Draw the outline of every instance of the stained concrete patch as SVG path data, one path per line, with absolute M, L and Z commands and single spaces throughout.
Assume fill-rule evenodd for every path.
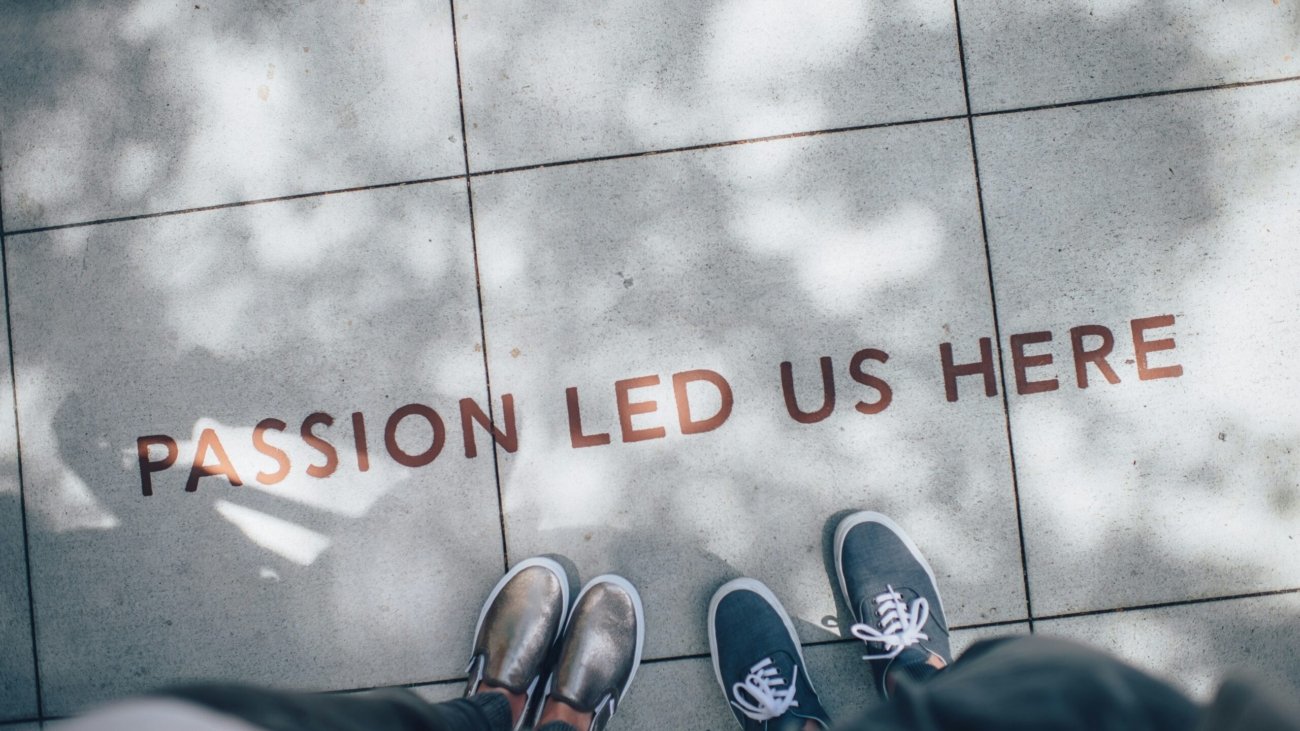
M 518 414 L 519 452 L 502 455 L 501 478 L 511 558 L 551 551 L 570 557 L 587 577 L 612 570 L 630 577 L 647 601 L 648 658 L 705 652 L 708 644 L 696 614 L 719 584 L 740 575 L 761 576 L 783 597 L 805 640 L 834 638 L 837 609 L 828 578 L 829 536 L 837 510 L 871 508 L 892 514 L 912 533 L 937 569 L 953 623 L 967 624 L 1024 617 L 1023 583 L 1001 401 L 984 395 L 980 378 L 965 378 L 958 403 L 946 401 L 940 343 L 955 339 L 959 361 L 978 359 L 978 340 L 993 331 L 984 267 L 965 124 L 952 122 L 492 176 L 474 182 L 493 391 L 512 394 Z M 820 362 L 824 357 L 837 396 L 829 409 Z M 783 394 L 782 362 L 789 362 L 789 404 Z
M 463 155 L 450 15 L 446 3 L 397 2 L 305 4 L 273 3 L 243 7 L 225 3 L 145 2 L 108 6 L 87 2 L 51 4 L 5 3 L 0 11 L 0 123 L 4 166 L 4 226 L 8 230 L 463 173 Z
M 480 170 L 814 130 L 957 114 L 965 112 L 954 13 L 942 3 L 821 3 L 815 11 L 793 0 L 766 0 L 760 3 L 699 3 L 682 0 L 668 4 L 528 5 L 494 0 L 461 7 L 457 18 L 472 169 Z
M 11 296 L 40 657 L 46 713 L 66 715 L 91 703 L 185 679 L 231 679 L 313 690 L 426 682 L 463 675 L 462 649 L 479 607 L 503 566 L 492 457 L 466 458 L 456 404 L 463 398 L 486 402 L 464 183 L 442 183 L 7 238 Z
M 959 0 L 972 108 L 977 112 L 1286 77 L 1300 75 L 1300 7 L 1295 2 L 1190 0 L 1156 3 L 1127 0 L 1080 2 L 1071 0 L 1025 3 L 1018 0 Z
M 1300 236 L 1300 143 L 1294 133 L 1300 113 L 1300 84 L 1281 84 L 1184 96 L 1147 99 L 976 120 L 989 239 L 1008 372 L 1015 370 L 1014 335 L 1040 333 L 1020 342 L 1023 389 L 1009 375 L 1011 415 L 1034 612 L 1051 614 L 1290 588 L 1300 585 L 1300 563 L 1278 558 L 1295 555 L 1300 539 L 1300 415 L 1295 403 L 1300 384 L 1291 355 L 1300 349 L 1300 261 L 1293 253 Z M 1108 338 L 1113 342 L 1104 368 L 1096 362 Z M 1105 328 L 1082 331 L 1076 348 L 1071 330 L 1084 326 Z

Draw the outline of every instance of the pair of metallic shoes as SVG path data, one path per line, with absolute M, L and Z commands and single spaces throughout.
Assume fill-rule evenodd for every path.
M 834 542 L 835 566 L 840 591 L 854 618 L 850 633 L 867 644 L 867 654 L 878 688 L 888 698 L 887 673 L 915 677 L 951 662 L 948 629 L 933 571 L 914 543 L 892 520 L 878 513 L 863 511 L 846 516 L 837 526 Z M 801 729 L 808 720 L 826 729 L 831 722 L 810 680 L 800 643 L 791 620 L 773 593 L 756 579 L 739 578 L 720 586 L 710 604 L 708 618 L 709 641 L 716 676 L 737 720 L 746 731 L 780 731 Z
M 592 722 L 585 731 L 599 731 L 605 728 L 629 688 L 641 658 L 644 641 L 644 612 L 638 592 L 626 579 L 611 574 L 595 577 L 581 589 L 570 611 L 568 576 L 561 565 L 550 559 L 539 557 L 519 562 L 496 584 L 481 610 L 474 637 L 465 696 L 473 695 L 489 685 L 527 696 L 527 703 L 514 728 L 520 730 L 531 716 L 539 714 L 547 698 L 561 701 L 580 713 L 592 713 Z M 547 680 L 539 695 L 538 690 L 544 676 Z

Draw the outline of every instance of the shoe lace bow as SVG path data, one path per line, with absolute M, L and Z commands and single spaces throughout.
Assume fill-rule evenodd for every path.
M 732 684 L 733 699 L 730 703 L 751 719 L 760 722 L 775 718 L 785 713 L 788 709 L 799 705 L 795 699 L 798 665 L 794 665 L 791 678 L 788 685 L 769 656 L 751 667 L 744 681 Z
M 855 637 L 867 643 L 881 643 L 885 649 L 885 654 L 864 655 L 863 660 L 892 659 L 904 649 L 930 637 L 922 631 L 929 618 L 929 606 L 926 598 L 918 597 L 909 605 L 892 586 L 887 586 L 887 591 L 875 597 L 880 624 L 880 629 L 864 623 L 853 624 L 850 631 Z

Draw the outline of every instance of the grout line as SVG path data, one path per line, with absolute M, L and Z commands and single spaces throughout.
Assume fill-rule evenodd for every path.
M 1300 75 L 1294 76 L 1239 82 L 1143 92 L 1105 97 L 987 111 L 969 114 L 974 117 L 998 116 L 1025 113 L 1140 99 L 1251 87 L 1300 81 Z
M 180 209 L 18 229 L 8 232 L 11 236 L 179 215 L 331 195 L 456 180 L 466 176 L 477 177 L 589 163 L 638 158 L 764 142 L 812 137 L 857 131 L 966 119 L 1001 116 L 1148 98 L 1251 87 L 1300 81 L 1300 75 L 1278 78 L 1146 92 L 1005 109 L 973 112 L 968 108 L 965 114 L 950 115 L 795 132 L 752 138 L 698 144 L 678 147 L 529 164 L 471 172 L 466 164 L 466 173 L 317 191 Z M 965 73 L 965 60 L 963 56 L 962 65 Z
M 705 659 L 710 657 L 709 652 L 703 652 L 643 659 L 641 665 L 656 664 L 675 661 Z M 990 622 L 956 626 L 949 628 L 953 631 L 1017 625 L 1027 623 L 1025 617 L 1020 619 L 1002 620 Z M 455 677 L 436 680 L 426 680 L 400 684 L 398 687 L 410 688 L 419 686 L 442 685 L 464 682 L 467 676 L 460 675 Z M 846 644 L 860 642 L 856 638 L 848 637 L 800 643 L 805 648 L 827 645 Z M 326 691 L 326 693 L 349 693 L 380 689 L 394 686 L 367 686 Z
M 503 563 L 503 572 L 508 572 L 510 565 L 500 470 L 499 453 L 495 432 L 497 424 L 491 384 L 484 310 L 484 304 L 478 252 L 472 177 L 469 173 L 469 161 L 466 119 L 461 72 L 454 0 L 448 0 L 453 38 L 453 52 L 455 61 L 465 174 L 464 178 L 467 197 L 479 322 L 489 421 L 493 431 L 489 436 L 493 460 L 493 471 L 496 491 Z
M 1027 618 L 1014 619 L 954 626 L 950 627 L 950 631 L 958 631 L 1020 625 L 1028 622 Z M 693 660 L 711 658 L 710 652 L 694 653 L 647 659 L 643 660 L 642 664 L 653 664 L 683 660 Z M 859 643 L 861 641 L 853 637 L 838 637 L 823 640 L 805 641 L 800 642 L 801 647 L 805 648 Z
M 590 157 L 506 167 L 468 173 L 473 177 L 528 171 L 581 164 L 648 157 L 774 141 L 805 138 L 850 132 L 957 120 L 964 119 L 967 115 L 960 114 L 921 118 L 787 133 L 751 138 L 706 143 L 627 153 L 619 153 Z
M 1042 621 L 1166 608 L 1292 594 L 1300 594 L 1300 587 L 1289 589 L 1275 590 L 1123 607 L 1039 616 L 1037 620 Z M 408 682 L 395 686 L 368 686 L 321 691 L 328 694 L 361 692 L 392 687 L 411 688 L 421 686 L 443 685 L 464 682 L 466 677 L 461 675 L 455 677 Z M 951 626 L 951 631 L 959 631 L 1014 626 L 1030 622 L 1028 617 Z M 666 663 L 676 661 L 708 659 L 711 653 L 703 652 L 643 659 L 641 665 Z M 801 642 L 803 648 L 856 643 L 860 641 L 851 637 Z M 46 721 L 54 719 L 47 717 Z
M 8 364 L 11 381 L 11 392 L 15 441 L 15 460 L 18 483 L 18 500 L 20 510 L 26 585 L 28 597 L 29 623 L 34 689 L 37 715 L 44 715 L 44 702 L 41 684 L 30 549 L 30 538 L 25 496 L 25 488 L 21 444 L 21 434 L 18 418 L 17 380 L 15 367 L 7 255 L 7 234 L 4 229 L 3 204 L 3 175 L 0 173 L 0 279 L 4 287 L 4 317 L 8 350 Z
M 999 317 L 983 195 L 979 161 L 970 99 L 969 84 L 958 0 L 953 0 L 958 50 L 961 67 L 964 97 L 967 111 L 966 116 L 976 189 L 981 231 L 986 260 L 986 267 L 998 360 L 1002 402 L 1011 473 L 1011 483 L 1014 500 L 1026 611 L 1030 632 L 1034 631 L 1034 617 L 1030 587 L 1024 525 L 1018 486 L 1018 476 L 1011 422 L 1006 374 L 1006 365 L 1003 352 Z
M 1300 594 L 1300 588 L 1285 589 L 1198 598 L 1199 599 L 1178 600 L 1122 607 L 1061 613 L 1035 617 L 1039 621 L 1046 621 L 1113 614 L 1135 611 L 1151 610 L 1184 606 L 1287 595 L 1292 594 Z
M 443 176 L 349 187 L 224 203 L 165 211 L 129 215 L 62 224 L 35 227 L 10 231 L 8 235 L 30 234 L 107 224 L 125 222 L 228 209 L 270 203 L 290 201 L 331 195 L 435 183 L 463 178 L 463 173 Z

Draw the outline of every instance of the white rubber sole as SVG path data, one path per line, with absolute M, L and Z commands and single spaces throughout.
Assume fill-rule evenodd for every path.
M 709 606 L 707 618 L 709 642 L 712 662 L 716 678 L 725 698 L 731 699 L 731 689 L 727 687 L 722 677 L 718 657 L 717 639 L 715 625 L 716 611 L 722 599 L 738 590 L 748 590 L 764 598 L 776 611 L 783 623 L 798 654 L 800 665 L 804 670 L 804 677 L 815 694 L 817 692 L 810 677 L 807 673 L 807 664 L 802 651 L 802 646 L 791 620 L 780 602 L 767 586 L 755 579 L 742 577 L 727 582 L 715 592 Z
M 943 605 L 937 582 L 932 568 L 909 535 L 891 519 L 881 513 L 870 511 L 861 511 L 845 517 L 837 526 L 834 538 L 834 555 L 836 571 L 842 596 L 851 613 L 854 611 L 847 589 L 842 563 L 843 543 L 849 531 L 853 528 L 864 523 L 873 522 L 882 525 L 898 535 L 911 554 L 925 570 L 934 588 L 940 611 L 946 619 L 947 615 L 943 610 Z

